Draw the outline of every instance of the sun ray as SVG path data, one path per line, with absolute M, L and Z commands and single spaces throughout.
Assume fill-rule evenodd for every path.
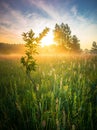
M 41 41 L 41 45 L 42 47 L 47 46 L 51 46 L 49 45 L 55 44 L 53 38 L 54 40 L 53 32 L 51 30 Z

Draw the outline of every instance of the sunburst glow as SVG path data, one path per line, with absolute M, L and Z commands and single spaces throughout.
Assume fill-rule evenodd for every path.
M 50 46 L 51 44 L 55 44 L 54 43 L 53 37 L 54 39 L 53 32 L 51 31 L 49 32 L 48 33 L 41 41 L 41 45 L 42 47 L 46 46 Z

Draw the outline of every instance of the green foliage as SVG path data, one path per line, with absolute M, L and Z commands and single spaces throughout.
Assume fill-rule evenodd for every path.
M 71 51 L 76 52 L 80 52 L 81 51 L 80 48 L 79 39 L 75 36 L 77 35 L 73 35 L 72 38 L 71 44 L 70 45 Z
M 33 56 L 38 53 L 37 51 L 37 47 L 38 47 L 41 40 L 48 32 L 49 30 L 49 28 L 45 28 L 42 32 L 42 33 L 39 34 L 39 37 L 35 37 L 35 32 L 34 34 L 33 30 L 28 31 L 30 32 L 24 33 L 22 34 L 23 38 L 23 39 L 25 42 L 25 47 L 27 48 L 25 54 L 27 55 L 21 58 L 21 62 L 24 66 L 26 69 L 27 74 L 28 74 L 32 71 L 35 71 L 36 69 L 36 61 Z
M 66 57 L 64 56 L 46 57 L 38 57 L 38 61 L 39 67 L 36 71 L 32 73 L 34 80 L 36 84 L 36 91 L 34 91 L 33 86 L 34 86 L 32 82 L 30 82 L 25 73 L 24 67 L 20 64 L 19 60 L 0 60 L 0 130 L 38 130 L 93 130 L 97 129 L 96 121 L 97 123 L 97 66 L 97 56 L 78 56 Z
M 71 31 L 69 26 L 68 25 L 68 24 L 61 23 L 63 24 L 59 25 L 57 24 L 55 25 L 54 34 L 54 39 L 57 43 L 58 47 L 64 50 L 64 51 L 75 52 L 80 52 L 80 46 L 79 41 L 77 37 L 75 35 L 71 36 Z
M 67 49 L 68 45 L 70 41 L 70 36 L 71 38 L 70 34 L 71 36 L 71 31 L 69 26 L 68 25 L 68 24 L 61 23 L 63 24 L 59 25 L 57 24 L 55 25 L 54 34 L 54 40 L 59 44 L 57 45 L 64 47 L 62 48 Z
M 94 41 L 92 44 L 91 54 L 92 53 L 97 54 L 97 43 Z

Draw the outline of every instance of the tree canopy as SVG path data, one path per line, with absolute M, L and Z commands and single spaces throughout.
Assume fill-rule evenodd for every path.
M 94 41 L 93 40 L 91 51 L 92 53 L 97 54 L 97 43 Z
M 70 27 L 69 28 L 68 24 L 61 23 L 61 25 L 56 24 L 55 27 L 54 31 L 53 29 L 54 35 L 54 40 L 57 44 L 57 46 L 62 48 L 63 50 L 71 52 L 79 52 L 80 50 L 80 46 L 79 41 L 76 35 L 73 35 L 72 37 Z

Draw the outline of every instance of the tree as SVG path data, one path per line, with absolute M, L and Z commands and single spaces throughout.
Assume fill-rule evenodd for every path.
M 38 37 L 35 37 L 35 34 L 32 29 L 28 32 L 22 34 L 23 38 L 23 39 L 25 42 L 25 47 L 27 48 L 25 54 L 26 55 L 21 58 L 21 62 L 26 69 L 26 73 L 27 75 L 33 83 L 34 85 L 34 80 L 32 78 L 30 74 L 31 72 L 36 70 L 36 64 L 37 66 L 36 61 L 33 56 L 38 53 L 37 51 L 37 47 L 38 47 L 42 38 L 48 33 L 49 29 L 50 28 L 46 28 L 41 32 L 43 33 L 40 33 Z
M 71 36 L 71 31 L 69 26 L 68 25 L 68 24 L 61 23 L 63 24 L 60 25 L 56 24 L 55 27 L 54 32 L 53 30 L 54 34 L 54 39 L 57 43 L 58 47 L 64 48 L 63 49 L 63 50 L 71 52 L 80 52 L 81 51 L 80 48 L 79 40 L 76 36 L 76 35 Z
M 76 52 L 80 52 L 80 46 L 79 41 L 80 41 L 77 37 L 76 35 L 73 35 L 71 39 L 70 47 L 71 51 Z
M 71 31 L 69 26 L 68 25 L 68 24 L 61 23 L 63 24 L 60 25 L 56 24 L 55 27 L 54 32 L 53 30 L 54 34 L 54 41 L 56 41 L 58 46 L 59 46 L 66 50 L 69 49 L 70 40 L 71 36 Z
M 59 25 L 57 23 L 55 26 L 55 30 L 53 31 L 54 33 L 54 39 L 57 43 L 58 44 L 60 45 L 61 43 L 60 37 L 61 35 L 61 30 Z
M 89 51 L 86 47 L 86 49 L 84 49 L 84 53 L 87 54 L 91 53 L 90 52 L 90 49 Z
M 97 43 L 94 41 L 93 40 L 91 51 L 92 53 L 97 54 Z

